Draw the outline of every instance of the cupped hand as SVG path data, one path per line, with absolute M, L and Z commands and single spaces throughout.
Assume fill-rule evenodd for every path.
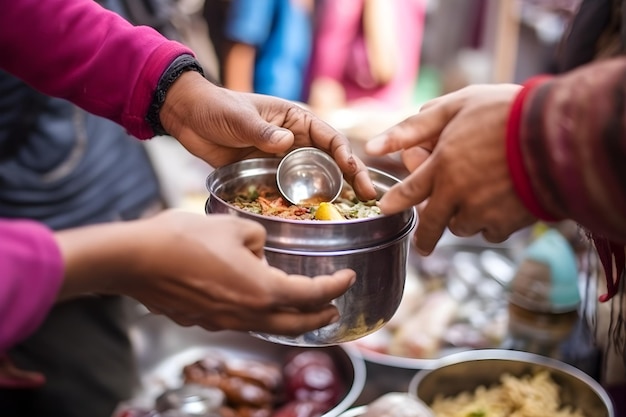
M 372 155 L 381 155 L 401 150 L 404 163 L 411 173 L 408 177 L 385 193 L 380 202 L 383 213 L 394 213 L 418 204 L 419 221 L 414 238 L 416 249 L 423 254 L 430 254 L 447 227 L 457 236 L 470 236 L 481 232 L 488 241 L 501 242 L 513 232 L 533 223 L 535 219 L 524 207 L 514 191 L 507 166 L 505 143 L 507 118 L 510 106 L 520 88 L 516 85 L 505 84 L 501 85 L 474 85 L 425 103 L 420 112 L 384 132 L 367 143 L 365 151 Z
M 255 222 L 227 215 L 212 215 L 208 216 L 176 211 L 167 211 L 152 218 L 124 224 L 95 226 L 91 228 L 91 236 L 84 230 L 59 233 L 59 240 L 67 261 L 68 274 L 73 275 L 66 282 L 62 295 L 66 297 L 79 293 L 92 292 L 123 294 L 135 298 L 153 312 L 167 315 L 181 325 L 198 325 L 210 330 L 226 329 L 263 332 L 295 336 L 327 325 L 338 318 L 338 310 L 330 303 L 350 288 L 356 275 L 352 270 L 337 271 L 333 274 L 314 277 L 291 275 L 268 265 L 264 258 L 265 229 Z M 80 274 L 89 276 L 90 282 L 83 282 Z M 81 263 L 81 259 L 90 259 L 91 263 Z
M 270 96 L 231 91 L 211 84 L 196 72 L 189 72 L 182 75 L 172 86 L 168 92 L 160 116 L 163 127 L 188 150 L 213 166 L 218 167 L 244 159 L 255 157 L 279 156 L 296 147 L 314 146 L 327 152 L 336 160 L 346 179 L 354 188 L 358 196 L 365 201 L 376 197 L 376 192 L 364 163 L 353 154 L 348 139 L 329 125 L 298 104 Z

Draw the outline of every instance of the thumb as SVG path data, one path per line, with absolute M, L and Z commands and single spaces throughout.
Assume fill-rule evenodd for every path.
M 283 128 L 277 126 L 262 120 L 257 123 L 251 124 L 250 129 L 244 137 L 252 138 L 252 145 L 265 152 L 273 154 L 276 154 L 285 152 L 292 147 L 295 139 L 293 132 L 287 129 Z

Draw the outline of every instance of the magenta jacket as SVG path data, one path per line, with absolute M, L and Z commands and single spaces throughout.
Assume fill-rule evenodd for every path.
M 191 50 L 178 43 L 165 39 L 150 27 L 134 27 L 114 13 L 103 8 L 91 0 L 0 0 L 0 68 L 18 76 L 42 92 L 69 100 L 90 112 L 110 119 L 122 125 L 134 136 L 145 140 L 154 134 L 144 119 L 160 76 L 174 59 L 183 54 L 192 54 Z M 38 327 L 55 301 L 63 278 L 63 261 L 52 232 L 42 225 L 28 221 L 0 221 L 0 353 L 26 337 Z

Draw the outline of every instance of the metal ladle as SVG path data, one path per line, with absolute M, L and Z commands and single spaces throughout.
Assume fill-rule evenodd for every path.
M 276 177 L 277 185 L 280 192 L 291 204 L 300 204 L 307 203 L 316 204 L 322 202 L 332 202 L 338 198 L 343 186 L 343 176 L 341 170 L 332 157 L 317 148 L 309 147 L 295 149 L 284 157 L 277 166 Z

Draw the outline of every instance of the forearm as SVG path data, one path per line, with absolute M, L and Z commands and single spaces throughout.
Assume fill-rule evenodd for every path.
M 110 119 L 123 125 L 134 135 L 141 138 L 152 137 L 152 131 L 144 120 L 158 81 L 163 72 L 176 57 L 184 53 L 193 54 L 190 50 L 182 45 L 168 40 L 149 27 L 134 27 L 116 14 L 106 10 L 93 1 L 61 0 L 22 0 L 18 1 L 0 0 L 3 10 L 0 16 L 0 52 L 3 57 L 1 67 L 19 77 L 46 94 L 67 99 L 93 113 Z
M 65 271 L 63 284 L 58 295 L 58 299 L 62 300 L 87 294 L 122 294 L 126 285 L 130 285 L 130 276 L 134 274 L 141 260 L 134 255 L 140 252 L 139 247 L 141 239 L 142 234 L 139 221 L 102 224 L 56 232 L 56 238 L 65 263 Z
M 0 353 L 31 334 L 41 323 L 54 303 L 63 278 L 63 261 L 51 231 L 41 224 L 29 221 L 16 221 L 0 220 Z
M 626 156 L 626 135 L 622 132 L 626 118 L 626 108 L 623 104 L 626 97 L 626 58 L 593 64 L 537 84 L 525 91 L 526 96 L 517 110 L 518 114 L 513 111 L 509 120 L 509 129 L 512 120 L 519 119 L 519 129 L 509 132 L 508 152 L 514 155 L 509 162 L 517 156 L 526 172 L 526 181 L 532 192 L 529 198 L 522 198 L 528 206 L 536 203 L 545 218 L 571 218 L 587 228 L 616 241 L 626 242 L 626 192 L 626 166 L 623 161 Z M 525 181 L 513 178 L 518 191 Z

